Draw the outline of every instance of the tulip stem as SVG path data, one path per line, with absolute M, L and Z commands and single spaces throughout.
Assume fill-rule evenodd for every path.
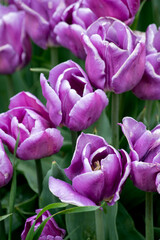
M 9 229 L 8 240 L 11 240 L 12 230 L 12 223 L 13 217 L 14 207 L 16 194 L 17 184 L 17 177 L 16 168 L 16 164 L 14 167 L 12 180 L 10 193 L 9 204 L 9 213 L 13 213 L 12 214 L 9 218 Z
M 74 131 L 71 130 L 71 134 L 72 144 L 72 153 L 73 153 L 75 149 L 76 143 L 78 136 L 78 132 Z
M 11 213 L 10 217 L 9 218 L 9 229 L 8 240 L 11 240 L 12 234 L 12 226 L 13 216 L 15 200 L 16 196 L 17 184 L 17 173 L 16 168 L 17 170 L 17 165 L 16 154 L 19 142 L 20 134 L 19 132 L 18 135 L 15 146 L 14 150 L 13 159 L 13 174 L 11 186 L 9 201 L 9 213 Z
M 51 66 L 52 68 L 56 66 L 58 63 L 58 48 L 56 47 L 51 47 L 51 52 L 50 50 L 51 56 Z
M 154 240 L 154 235 L 153 220 L 153 193 L 151 192 L 146 192 L 146 196 L 145 203 L 146 203 L 145 210 L 145 216 L 146 230 L 145 228 L 146 236 L 146 240 Z
M 112 107 L 111 118 L 112 136 L 112 144 L 117 150 L 119 146 L 119 128 L 117 123 L 119 122 L 119 95 L 114 93 L 112 93 Z M 109 227 L 108 225 L 109 232 L 108 230 L 109 238 L 110 239 L 118 240 L 118 236 L 116 224 L 116 220 L 118 208 L 118 203 L 116 203 L 112 206 L 108 206 L 108 212 L 107 210 L 108 217 L 108 221 Z
M 43 173 L 42 168 L 41 159 L 37 159 L 36 161 L 35 159 L 36 171 L 37 177 L 38 191 L 38 192 L 39 197 L 42 191 L 42 187 L 43 177 Z
M 152 107 L 153 101 L 151 100 L 146 100 L 145 104 L 146 106 L 146 116 L 147 124 L 148 128 L 150 128 L 151 122 L 151 117 Z
M 0 227 L 1 239 L 6 240 L 5 228 L 4 221 L 3 219 L 1 222 L 0 220 Z M 3 216 L 3 210 L 1 205 L 1 201 L 0 203 L 0 216 Z
M 14 94 L 14 87 L 12 75 L 7 75 L 7 87 L 8 97 L 11 98 Z
M 105 233 L 104 228 L 105 230 L 104 225 L 103 214 L 103 210 L 99 209 L 95 211 L 95 216 L 96 232 L 96 240 L 105 240 Z
M 119 129 L 118 125 L 119 119 L 119 95 L 117 94 L 112 93 L 112 109 L 111 118 L 112 134 L 112 145 L 117 149 L 119 146 Z

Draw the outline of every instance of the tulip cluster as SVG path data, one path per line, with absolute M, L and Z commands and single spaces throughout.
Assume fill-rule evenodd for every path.
M 129 26 L 133 21 L 140 6 L 140 0 L 101 0 L 97 1 L 85 0 L 8 0 L 8 6 L 0 6 L 0 74 L 11 74 L 25 66 L 31 60 L 31 45 L 30 38 L 34 42 L 33 46 L 43 48 L 62 46 L 68 49 L 75 55 L 85 61 L 85 72 L 79 64 L 72 60 L 68 60 L 53 67 L 46 78 L 44 73 L 40 73 L 40 83 L 43 96 L 46 101 L 45 105 L 35 96 L 29 92 L 22 91 L 11 97 L 8 111 L 0 114 L 0 188 L 5 186 L 13 176 L 13 166 L 4 148 L 4 144 L 13 155 L 18 138 L 16 157 L 22 160 L 36 160 L 50 156 L 60 151 L 63 144 L 63 129 L 79 137 L 71 141 L 74 147 L 72 159 L 62 175 L 50 176 L 45 191 L 49 191 L 63 202 L 79 206 L 100 206 L 103 201 L 110 206 L 114 205 L 120 198 L 120 194 L 126 181 L 130 177 L 136 187 L 143 191 L 160 193 L 160 124 L 152 130 L 147 130 L 144 124 L 130 117 L 124 117 L 120 125 L 129 145 L 130 151 L 129 155 L 124 149 L 118 149 L 115 139 L 119 141 L 118 132 L 116 137 L 118 109 L 114 104 L 115 96 L 117 101 L 119 94 L 131 91 L 139 98 L 153 100 L 160 99 L 160 30 L 153 24 L 149 25 L 145 33 L 131 30 Z M 95 127 L 92 132 L 89 128 L 92 124 L 96 125 L 102 113 L 106 114 L 109 101 L 107 96 L 108 92 L 112 92 L 112 107 L 111 111 L 112 139 L 113 146 L 106 142 Z M 54 219 L 50 218 L 46 224 L 39 238 L 40 240 L 49 239 L 62 240 L 67 232 L 58 226 Z M 35 215 L 26 220 L 24 229 L 20 239 L 25 240 L 30 229 L 34 224 L 34 232 L 51 214 L 46 210 L 37 220 L 37 216 L 41 209 L 37 209 Z M 71 148 L 67 146 L 67 151 L 71 153 Z M 41 179 L 41 185 L 46 182 Z M 80 132 L 84 130 L 89 133 Z M 116 223 L 115 219 L 110 221 Z

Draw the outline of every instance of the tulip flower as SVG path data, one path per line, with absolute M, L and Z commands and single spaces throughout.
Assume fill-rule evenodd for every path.
M 29 62 L 31 55 L 31 44 L 29 38 L 26 33 L 25 30 L 24 24 L 25 18 L 25 13 L 22 11 L 18 11 L 15 6 L 7 6 L 7 7 L 0 4 L 0 74 L 11 74 L 17 70 L 23 67 Z
M 91 206 L 98 205 L 104 200 L 110 205 L 112 205 L 119 199 L 121 190 L 130 172 L 130 159 L 128 155 L 124 150 L 120 150 L 120 153 L 114 148 L 110 145 L 101 137 L 95 135 L 82 133 L 78 138 L 75 150 L 71 164 L 68 168 L 64 170 L 68 178 L 72 181 L 72 185 L 69 184 L 53 177 L 49 177 L 49 189 L 55 196 L 59 197 L 62 202 L 68 203 L 79 206 Z
M 102 90 L 96 90 L 94 93 L 87 76 L 80 66 L 73 61 L 69 60 L 69 61 L 59 64 L 50 71 L 48 82 L 42 73 L 40 78 L 42 89 L 43 94 L 47 101 L 47 110 L 48 108 L 50 118 L 54 125 L 57 126 L 60 124 L 63 124 L 69 128 L 74 131 L 80 131 L 87 128 L 99 118 L 103 110 L 106 106 L 108 104 L 108 100 L 105 94 Z
M 99 88 L 105 91 L 112 91 L 117 94 L 119 94 L 133 89 L 140 80 L 144 72 L 145 62 L 145 45 L 143 39 L 132 32 L 129 27 L 122 22 L 116 19 L 109 17 L 100 18 L 91 25 L 87 30 L 86 34 L 83 35 L 82 39 L 87 55 L 85 64 L 87 73 L 90 80 L 92 84 L 95 88 Z
M 9 182 L 12 177 L 13 173 L 13 168 L 11 163 L 4 149 L 1 139 L 0 140 L 0 188 L 4 186 Z
M 90 24 L 94 22 L 97 18 L 95 14 L 84 4 L 82 0 L 74 3 L 66 8 L 61 17 L 61 21 L 55 26 L 54 32 L 57 36 L 56 38 L 58 43 L 63 46 L 67 48 L 72 52 L 78 57 L 84 59 L 86 56 L 83 45 L 82 46 L 81 39 L 81 34 L 86 32 L 86 30 Z
M 27 1 L 17 0 L 13 0 L 9 3 L 14 3 L 19 9 L 25 11 L 25 26 L 26 30 L 33 41 L 39 46 L 44 49 L 45 49 L 49 46 L 57 45 L 57 42 L 55 38 L 56 37 L 53 31 L 54 28 L 60 20 L 63 12 L 66 7 L 66 5 L 65 0 L 59 0 L 57 1 L 53 0 L 49 1 L 47 0 L 43 1 L 35 0 Z
M 160 60 L 159 62 L 160 56 L 160 49 L 159 45 L 160 37 L 160 27 L 158 30 L 155 24 L 152 24 L 148 26 L 146 33 L 146 56 L 145 71 L 141 80 L 135 87 L 132 92 L 139 98 L 149 100 L 159 100 L 160 98 Z
M 63 138 L 60 133 L 60 131 L 55 128 L 53 124 L 50 120 L 47 110 L 45 107 L 35 96 L 28 92 L 21 92 L 10 99 L 9 111 L 0 114 L 0 137 L 4 143 L 8 146 L 9 149 L 13 154 L 16 141 L 19 134 L 19 142 L 17 150 L 17 157 L 24 160 L 37 159 L 49 156 L 59 151 L 61 147 L 63 142 Z
M 130 1 L 118 0 L 119 1 L 113 0 L 101 0 L 97 1 L 89 0 L 84 0 L 84 1 L 93 12 L 99 17 L 103 17 L 107 16 L 114 17 L 128 24 L 130 24 L 133 22 L 135 14 L 136 14 L 140 6 L 140 0 L 134 0 Z
M 160 163 L 159 159 L 160 153 L 160 125 L 158 125 L 151 131 L 147 130 L 145 125 L 141 122 L 139 122 L 130 117 L 125 117 L 120 125 L 124 134 L 127 139 L 130 148 L 131 168 L 131 178 L 135 186 L 140 189 L 144 191 L 149 191 L 153 192 L 156 191 L 160 194 Z
M 37 239 L 42 240 L 48 240 L 46 239 L 53 240 L 61 240 L 64 238 L 65 234 L 65 230 L 61 228 L 59 228 L 54 218 L 51 218 L 46 224 L 39 238 Z M 42 209 L 37 209 L 36 212 L 37 215 L 31 217 L 26 220 L 25 226 L 23 231 L 21 235 L 21 240 L 25 240 L 28 232 L 35 221 L 38 214 Z M 48 211 L 46 211 L 38 218 L 34 227 L 34 231 L 36 231 L 36 230 L 43 221 L 45 221 L 45 219 L 51 216 L 50 212 Z

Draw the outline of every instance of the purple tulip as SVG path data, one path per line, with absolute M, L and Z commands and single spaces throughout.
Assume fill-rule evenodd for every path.
M 49 189 L 55 196 L 59 197 L 61 201 L 75 205 L 82 206 L 99 205 L 102 200 L 105 200 L 109 205 L 113 205 L 119 198 L 122 187 L 130 172 L 130 159 L 128 155 L 124 150 L 120 150 L 120 153 L 106 142 L 103 138 L 95 135 L 87 134 L 82 133 L 78 138 L 76 147 L 71 164 L 65 171 L 66 175 L 72 182 L 72 186 L 69 184 L 58 179 L 51 177 L 49 179 Z
M 44 49 L 45 49 L 49 46 L 57 45 L 56 37 L 53 31 L 53 30 L 56 25 L 60 20 L 63 12 L 67 5 L 64 0 L 46 0 L 42 1 L 36 0 L 12 0 L 11 3 L 13 3 L 20 9 L 25 11 L 26 17 L 25 21 L 26 30 L 33 41 L 39 46 Z
M 142 122 L 138 122 L 130 117 L 125 117 L 120 125 L 125 136 L 126 136 L 131 152 L 130 151 L 131 165 L 131 178 L 135 186 L 140 189 L 144 191 L 158 191 L 160 194 L 160 125 L 157 125 L 152 131 L 146 130 L 146 126 Z
M 105 94 L 102 90 L 97 90 L 94 92 L 85 73 L 78 64 L 74 63 L 74 62 L 70 60 L 60 64 L 55 67 L 50 71 L 49 78 L 48 83 L 43 74 L 41 74 L 40 81 L 41 81 L 42 91 L 44 96 L 47 100 L 47 106 L 51 120 L 56 127 L 60 124 L 63 124 L 72 130 L 76 131 L 80 131 L 87 128 L 99 118 L 103 110 L 106 106 L 108 104 L 108 100 Z
M 112 91 L 118 94 L 131 90 L 140 80 L 142 76 L 144 71 L 145 61 L 145 45 L 142 38 L 138 37 L 131 31 L 129 27 L 122 22 L 116 19 L 109 17 L 104 18 L 100 18 L 90 26 L 87 30 L 87 34 L 83 35 L 82 39 L 87 55 L 85 64 L 87 73 L 92 84 L 97 88 L 102 89 L 106 91 Z
M 139 8 L 140 4 L 140 0 L 117 0 L 119 1 L 113 0 L 101 0 L 97 1 L 89 0 L 84 0 L 84 1 L 93 12 L 99 17 L 104 17 L 108 16 L 117 18 L 118 19 L 127 23 L 127 24 L 131 24 L 133 22 L 134 18 L 135 15 Z
M 95 14 L 87 7 L 84 5 L 82 0 L 76 2 L 71 5 L 64 11 L 60 21 L 55 28 L 54 31 L 57 36 L 57 42 L 61 45 L 67 48 L 71 51 L 78 57 L 84 59 L 86 56 L 83 46 L 81 42 L 81 34 L 86 32 L 86 30 L 90 24 L 94 22 L 97 18 Z
M 158 30 L 155 24 L 152 24 L 148 26 L 146 33 L 146 55 L 145 71 L 143 76 L 141 80 L 136 86 L 133 90 L 133 93 L 139 98 L 144 99 L 155 100 L 159 100 L 160 98 L 160 43 L 159 45 L 160 37 L 160 27 Z
M 37 159 L 49 156 L 59 151 L 61 147 L 63 142 L 63 138 L 60 133 L 60 131 L 54 128 L 53 123 L 49 120 L 49 116 L 47 111 L 43 104 L 33 95 L 27 92 L 20 92 L 20 93 L 11 98 L 9 108 L 10 110 L 4 113 L 0 114 L 0 137 L 4 143 L 8 146 L 9 150 L 13 153 L 18 135 L 20 135 L 19 143 L 17 150 L 17 157 L 24 160 Z
M 37 239 L 42 240 L 61 240 L 64 238 L 65 234 L 65 230 L 61 228 L 59 228 L 54 218 L 51 218 L 46 224 L 39 238 Z M 26 220 L 25 226 L 23 231 L 21 235 L 21 240 L 25 240 L 28 232 L 36 219 L 36 218 L 38 214 L 42 209 L 35 210 L 37 215 L 31 217 Z M 43 221 L 45 221 L 45 219 L 51 216 L 50 212 L 49 211 L 45 211 L 37 220 L 34 229 L 35 232 L 36 230 Z
M 5 152 L 1 139 L 0 140 L 0 188 L 4 186 L 9 182 L 12 177 L 13 173 L 13 168 L 11 163 L 6 153 Z
M 18 69 L 22 68 L 23 67 L 29 62 L 31 55 L 31 44 L 29 39 L 27 35 L 26 34 L 24 26 L 25 13 L 22 11 L 18 12 L 15 6 L 10 6 L 6 7 L 0 4 L 0 74 L 11 74 Z

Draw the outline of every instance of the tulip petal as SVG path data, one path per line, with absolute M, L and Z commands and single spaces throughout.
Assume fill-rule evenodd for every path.
M 10 180 L 13 174 L 13 168 L 11 163 L 6 153 L 5 152 L 1 139 L 0 140 L 0 188 L 6 185 Z
M 43 96 L 47 99 L 47 106 L 49 113 L 50 118 L 54 126 L 58 126 L 60 123 L 62 119 L 61 106 L 61 102 L 58 96 L 55 92 L 49 85 L 47 82 L 47 81 L 43 74 L 41 74 L 40 77 L 40 81 L 42 89 Z
M 67 203 L 79 206 L 95 206 L 96 204 L 92 201 L 86 197 L 84 196 L 83 196 L 75 191 L 74 190 L 71 185 L 65 182 L 58 179 L 56 179 L 52 177 L 50 177 L 49 180 L 49 188 L 52 193 L 56 196 L 60 198 L 61 201 Z
M 32 134 L 23 142 L 21 144 L 18 148 L 17 151 L 17 155 L 20 159 L 27 160 L 34 159 L 38 159 L 49 156 L 59 151 L 63 143 L 63 138 L 61 135 L 59 130 L 53 128 L 51 129 L 46 129 L 45 131 L 39 132 L 36 134 Z
M 94 93 L 90 93 L 86 95 L 77 102 L 72 109 L 69 115 L 70 119 L 68 125 L 71 130 L 78 131 L 85 129 L 95 122 L 100 116 L 103 110 L 107 105 L 108 104 L 108 100 L 105 94 L 101 89 L 97 90 Z M 98 105 L 98 109 L 97 107 Z
M 158 163 L 150 163 L 134 161 L 134 162 L 131 163 L 131 178 L 135 186 L 143 191 L 153 191 L 153 192 L 157 190 L 156 187 L 155 182 L 156 184 L 156 177 L 160 170 L 160 164 Z
M 84 196 L 90 199 L 97 204 L 99 204 L 103 199 L 102 191 L 104 187 L 104 174 L 101 170 L 97 170 L 97 171 L 88 172 L 83 174 L 81 174 L 72 179 L 72 186 L 74 190 L 83 196 Z
M 39 99 L 29 92 L 25 92 L 23 91 L 10 98 L 9 110 L 10 109 L 12 109 L 18 107 L 27 107 L 32 108 L 40 114 L 46 118 L 48 118 L 48 114 L 47 110 L 43 104 L 41 103 Z
M 108 145 L 105 140 L 101 137 L 95 135 L 80 133 L 82 134 L 78 137 L 76 146 L 74 154 L 70 166 L 64 170 L 68 178 L 71 180 L 76 176 L 80 174 L 85 172 L 85 165 L 84 167 L 85 162 L 83 162 L 91 153 L 96 151 L 97 149 Z M 86 147 L 87 144 L 87 149 Z M 88 166 L 88 163 L 87 164 Z

